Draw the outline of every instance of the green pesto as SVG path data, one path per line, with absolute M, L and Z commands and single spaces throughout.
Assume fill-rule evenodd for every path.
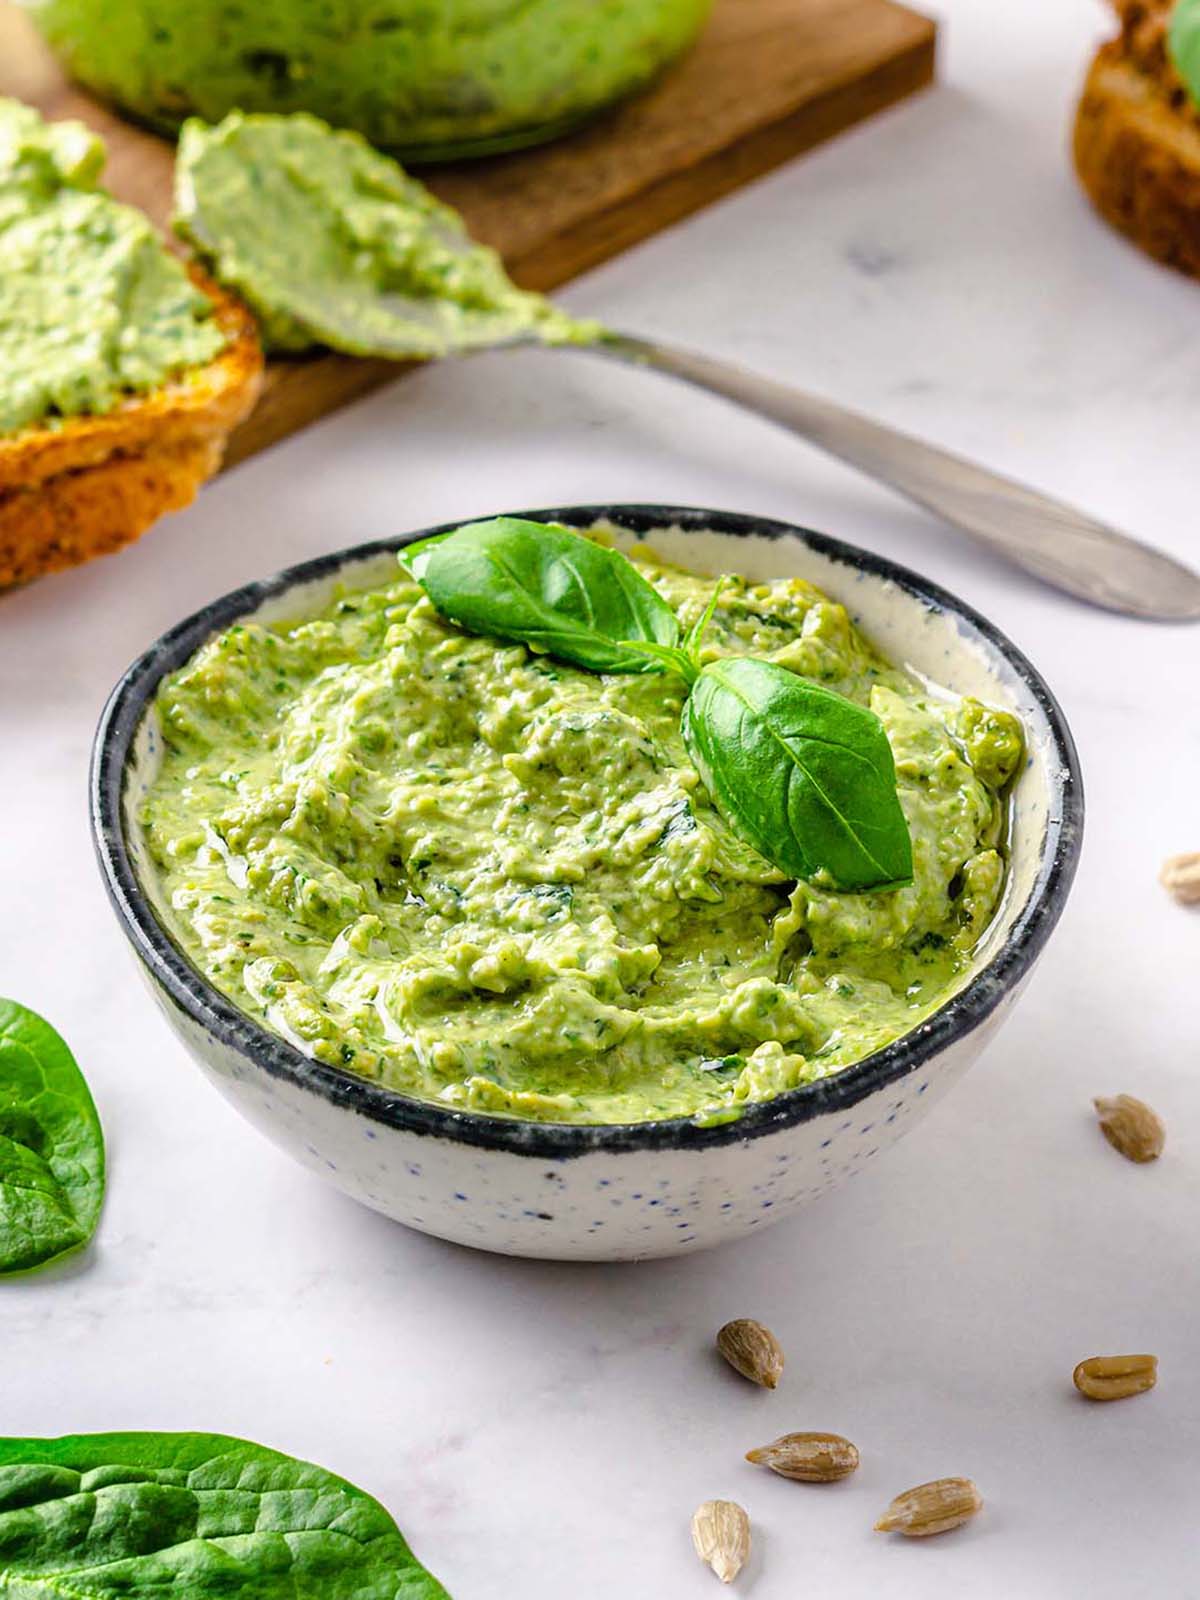
M 706 638 L 704 657 L 752 652 L 871 706 L 887 730 L 913 846 L 914 882 L 896 891 L 844 894 L 789 880 L 727 831 L 688 762 L 679 730 L 683 683 L 660 675 L 600 675 L 457 629 L 403 572 L 385 586 L 343 593 L 317 614 L 290 623 L 238 625 L 210 642 L 158 692 L 165 754 L 142 815 L 169 925 L 191 959 L 235 1004 L 318 1059 L 440 1104 L 534 1120 L 601 1123 L 683 1116 L 714 1120 L 840 1069 L 907 1031 L 955 988 L 1003 893 L 1006 787 L 1022 758 L 1021 728 L 1008 713 L 937 695 L 875 654 L 839 605 L 800 580 L 728 580 Z M 640 555 L 644 572 L 688 628 L 708 602 L 713 581 Z
M 212 302 L 191 284 L 181 263 L 167 252 L 145 216 L 113 200 L 97 186 L 105 157 L 103 144 L 79 122 L 47 123 L 21 103 L 0 98 L 0 436 L 72 416 L 109 412 L 127 397 L 152 391 L 187 368 L 204 365 L 218 355 L 226 339 L 212 316 Z
M 277 113 L 311 111 L 340 126 L 357 129 L 376 144 L 430 155 L 524 143 L 555 132 L 646 83 L 693 40 L 712 0 L 252 0 L 25 0 L 75 78 L 157 126 L 172 130 L 190 115 L 214 122 L 232 110 Z
M 219 280 L 239 292 L 259 317 L 269 347 L 292 352 L 320 344 L 360 356 L 427 359 L 521 339 L 558 343 L 586 340 L 597 331 L 591 324 L 574 322 L 542 296 L 515 288 L 495 251 L 471 240 L 459 215 L 355 133 L 335 130 L 309 114 L 246 116 L 235 111 L 214 128 L 195 120 L 184 125 L 176 167 L 175 228 L 202 254 Z
M 1169 57 L 1187 87 L 1195 106 L 1200 107 L 1200 0 L 1176 0 L 1168 27 L 1167 44 Z

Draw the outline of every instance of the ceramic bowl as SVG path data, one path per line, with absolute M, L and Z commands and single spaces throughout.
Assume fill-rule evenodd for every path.
M 873 1161 L 933 1106 L 976 1058 L 1019 994 L 1065 904 L 1080 847 L 1083 803 L 1076 753 L 1061 712 L 1045 683 L 1021 652 L 975 611 L 926 580 L 872 554 L 787 523 L 708 510 L 659 506 L 586 506 L 517 513 L 585 528 L 603 520 L 697 571 L 735 570 L 757 578 L 799 574 L 841 601 L 885 655 L 944 687 L 1015 711 L 1027 732 L 1028 759 L 1014 792 L 1009 886 L 1001 909 L 958 989 L 942 1007 L 905 1036 L 838 1074 L 749 1108 L 739 1122 L 704 1128 L 682 1119 L 606 1127 L 526 1123 L 426 1104 L 312 1059 L 232 1006 L 188 961 L 160 920 L 154 875 L 137 821 L 139 802 L 155 772 L 161 743 L 152 701 L 161 678 L 179 667 L 208 637 L 242 618 L 280 619 L 317 609 L 339 582 L 365 587 L 394 570 L 394 551 L 431 528 L 317 559 L 217 600 L 158 639 L 127 671 L 107 703 L 96 738 L 91 779 L 92 825 L 102 873 L 116 914 L 167 1021 L 204 1071 L 250 1121 L 296 1159 L 359 1201 L 413 1228 L 491 1251 L 550 1258 L 629 1259 L 692 1251 L 741 1236 L 786 1216 Z

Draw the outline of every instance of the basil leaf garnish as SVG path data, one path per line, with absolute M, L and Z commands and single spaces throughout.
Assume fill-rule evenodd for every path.
M 869 709 L 768 662 L 738 656 L 699 666 L 699 648 L 719 599 L 723 579 L 683 640 L 675 614 L 624 555 L 564 528 L 502 517 L 424 539 L 401 552 L 401 559 L 441 613 L 473 632 L 513 639 L 597 672 L 673 671 L 690 687 L 682 729 L 690 756 L 720 812 L 733 830 L 779 870 L 795 878 L 823 877 L 841 891 L 894 888 L 913 880 L 911 840 L 897 793 L 893 758 L 882 724 Z
M 44 1019 L 13 1001 L 0 1000 L 0 1274 L 31 1270 L 86 1244 L 96 1228 L 104 1193 L 105 1155 L 101 1127 L 89 1089 L 65 1042 Z
M 736 656 L 707 664 L 700 673 L 683 711 L 683 734 L 689 754 L 722 815 L 743 838 L 790 877 L 809 879 L 823 871 L 840 891 L 893 888 L 913 879 L 912 843 L 897 793 L 893 758 L 883 726 L 870 710 L 772 663 Z
M 123 1600 L 178 1595 L 194 1600 L 396 1600 L 449 1600 L 445 1590 L 417 1561 L 387 1510 L 367 1494 L 322 1468 L 237 1438 L 194 1433 L 115 1433 L 50 1439 L 0 1438 L 0 1591 L 30 1597 Z
M 660 653 L 678 648 L 680 630 L 674 612 L 623 555 L 563 528 L 502 516 L 420 542 L 401 553 L 401 559 L 441 613 L 473 632 L 518 641 L 593 671 L 623 673 L 651 671 L 665 664 Z M 636 647 L 641 640 L 651 647 L 645 654 Z

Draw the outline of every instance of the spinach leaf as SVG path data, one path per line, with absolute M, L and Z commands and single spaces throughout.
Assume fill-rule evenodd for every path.
M 75 1597 L 79 1600 L 133 1600 L 170 1595 L 241 1600 L 449 1600 L 443 1587 L 418 1563 L 390 1515 L 369 1495 L 321 1468 L 237 1438 L 195 1433 L 116 1433 L 49 1439 L 0 1438 L 0 1591 L 29 1600 Z
M 95 1230 L 103 1200 L 105 1159 L 102 1130 L 90 1092 L 65 1042 L 41 1017 L 12 1001 L 0 1000 L 0 1275 L 38 1267 L 87 1243 Z
M 822 872 L 838 890 L 890 889 L 912 880 L 912 844 L 897 794 L 893 757 L 882 725 L 870 710 L 771 663 L 735 656 L 707 664 L 700 673 L 684 708 L 683 733 L 690 756 L 716 805 L 731 826 L 769 861 L 793 877 L 809 879 Z
M 515 640 L 593 671 L 619 673 L 642 672 L 688 660 L 679 648 L 679 626 L 674 612 L 624 556 L 564 528 L 502 516 L 421 541 L 401 553 L 401 559 L 441 613 L 472 632 Z

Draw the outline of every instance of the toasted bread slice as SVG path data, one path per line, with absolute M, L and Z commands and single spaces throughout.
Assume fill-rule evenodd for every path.
M 263 359 L 254 320 L 242 305 L 193 268 L 193 280 L 214 300 L 216 318 L 229 337 L 225 348 L 207 366 L 190 370 L 147 396 L 133 397 L 109 413 L 70 418 L 53 428 L 38 426 L 0 439 L 0 587 L 13 584 L 113 551 L 135 540 L 163 513 L 185 507 L 219 466 L 228 434 L 252 409 L 261 388 Z
M 1127 4 L 1120 7 L 1123 36 L 1102 46 L 1091 67 L 1078 109 L 1074 137 L 1074 162 L 1085 190 L 1103 217 L 1155 258 L 1191 275 L 1200 276 L 1200 115 L 1166 57 L 1164 34 L 1168 6 Z
M 216 438 L 159 451 L 114 456 L 91 467 L 56 474 L 35 487 L 14 489 L 0 497 L 0 583 L 15 584 L 110 553 L 133 541 L 163 514 L 188 505 L 200 485 L 219 468 L 224 440 Z

